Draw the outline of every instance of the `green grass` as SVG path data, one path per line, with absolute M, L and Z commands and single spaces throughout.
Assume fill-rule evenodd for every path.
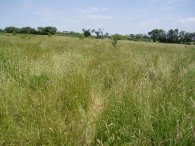
M 99 145 L 195 145 L 195 46 L 153 43 L 122 41 L 118 42 L 117 47 L 113 47 L 110 40 L 80 39 L 74 38 L 51 36 L 53 37 L 26 35 L 0 35 L 0 145 Z

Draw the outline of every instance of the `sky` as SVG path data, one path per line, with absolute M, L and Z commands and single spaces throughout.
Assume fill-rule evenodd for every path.
M 91 29 L 96 29 L 100 28 L 104 30 L 104 32 L 108 32 L 112 34 L 117 33 L 124 34 L 141 33 L 145 34 L 149 31 L 156 28 L 160 28 L 166 30 L 177 28 L 190 32 L 195 32 L 195 0 L 0 0 L 0 28 L 4 28 L 8 26 L 12 26 L 21 27 L 29 26 L 35 28 L 41 26 L 53 26 L 57 27 L 61 31 L 72 31 L 81 32 L 82 28 Z

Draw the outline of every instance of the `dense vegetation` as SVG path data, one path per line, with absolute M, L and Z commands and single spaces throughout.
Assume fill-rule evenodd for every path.
M 195 145 L 195 49 L 194 45 L 189 46 L 173 44 L 150 43 L 129 41 L 118 41 L 118 43 L 112 42 L 108 39 L 92 39 L 88 38 L 80 39 L 76 38 L 55 36 L 51 37 L 36 35 L 16 35 L 6 34 L 0 36 L 0 145 Z
M 72 31 L 68 32 L 69 31 L 62 31 L 64 32 L 57 31 L 57 28 L 55 27 L 50 26 L 44 27 L 39 27 L 36 29 L 29 27 L 17 28 L 12 26 L 10 27 L 6 27 L 4 30 L 0 29 L 0 32 L 3 32 L 17 34 L 15 33 L 24 34 L 32 34 L 47 35 L 51 35 L 56 34 L 62 36 L 69 36 L 81 38 L 88 37 L 100 39 L 108 38 L 112 39 L 121 40 L 142 41 L 148 42 L 153 41 L 153 42 L 170 43 L 187 44 L 191 44 L 193 41 L 195 45 L 195 33 L 191 33 L 183 31 L 179 31 L 178 29 L 170 29 L 167 33 L 165 30 L 161 29 L 155 29 L 149 32 L 148 31 L 148 35 L 144 34 L 134 34 L 126 35 L 116 34 L 112 35 L 106 32 L 105 34 L 104 31 L 104 30 L 99 28 L 98 30 L 92 29 L 93 30 L 87 29 L 82 29 L 82 32 L 84 33 L 80 33 Z
M 14 34 L 18 33 L 23 34 L 37 34 L 46 35 L 55 34 L 57 31 L 57 29 L 58 28 L 49 26 L 45 27 L 39 27 L 36 29 L 29 27 L 17 28 L 12 26 L 10 27 L 6 27 L 4 30 L 4 32 L 8 33 L 12 33 Z
M 189 33 L 184 31 L 180 31 L 180 33 L 178 29 L 172 30 L 174 29 L 172 29 L 167 32 L 161 29 L 156 29 L 152 30 L 152 31 L 148 33 L 151 37 L 151 39 L 155 42 L 157 41 L 165 43 L 184 43 L 188 42 L 195 41 L 195 33 Z

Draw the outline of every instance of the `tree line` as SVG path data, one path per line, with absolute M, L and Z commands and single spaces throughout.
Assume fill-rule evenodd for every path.
M 15 33 L 24 34 L 30 34 L 49 35 L 55 35 L 53 34 L 64 36 L 69 36 L 81 38 L 88 37 L 99 39 L 110 38 L 108 39 L 121 40 L 126 40 L 139 41 L 154 42 L 169 43 L 173 43 L 188 44 L 192 42 L 195 42 L 195 32 L 193 33 L 191 33 L 183 31 L 179 31 L 178 29 L 171 29 L 166 32 L 165 30 L 161 29 L 155 29 L 149 32 L 147 33 L 149 34 L 132 34 L 126 35 L 116 34 L 112 35 L 106 32 L 105 34 L 104 31 L 104 30 L 100 28 L 96 30 L 95 29 L 89 30 L 91 29 L 82 29 L 82 33 L 71 31 L 70 32 L 66 31 L 58 31 L 56 27 L 49 26 L 43 27 L 37 27 L 37 29 L 29 27 L 25 27 L 19 28 L 12 26 L 11 27 L 7 27 L 4 29 L 0 29 L 0 32 L 10 33 L 17 34 Z
M 168 43 L 172 43 L 187 44 L 191 42 L 195 42 L 195 32 L 193 33 L 191 33 L 183 31 L 179 31 L 179 29 L 171 29 L 166 32 L 165 30 L 161 29 L 155 29 L 149 32 L 148 31 L 148 35 L 144 34 L 134 34 L 126 35 L 116 34 L 109 36 L 109 33 L 107 33 L 104 35 L 103 31 L 100 29 L 97 30 L 97 31 L 93 29 L 93 30 L 88 29 L 84 29 L 82 30 L 85 37 L 88 37 L 92 35 L 92 33 L 94 33 L 96 34 L 96 38 L 111 38 L 117 40 L 125 40 L 140 41 L 144 41 L 151 42 L 151 41 L 155 42 Z
M 177 29 L 171 29 L 168 31 L 167 32 L 162 29 L 155 29 L 149 32 L 148 33 L 148 34 L 153 41 L 153 42 L 157 42 L 158 40 L 158 42 L 167 43 L 184 43 L 182 44 L 190 42 L 195 41 L 195 33 L 189 33 L 184 31 L 180 31 Z
M 37 34 L 44 35 L 48 35 L 52 34 L 50 35 L 56 34 L 57 30 L 57 28 L 55 27 L 50 26 L 44 27 L 38 27 L 37 29 L 29 27 L 25 27 L 19 28 L 12 26 L 11 27 L 7 27 L 3 30 L 1 31 L 8 33 L 13 33 L 17 34 L 15 33 L 24 34 Z

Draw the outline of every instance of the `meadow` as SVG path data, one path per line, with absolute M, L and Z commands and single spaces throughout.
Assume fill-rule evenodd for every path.
M 111 41 L 107 39 L 82 39 L 76 38 L 55 36 L 23 35 L 0 35 L 0 145 L 72 145 L 79 146 L 84 145 L 88 146 L 95 145 L 175 145 L 195 145 L 195 46 L 191 45 L 166 44 L 128 41 L 119 41 L 116 47 L 113 47 Z

